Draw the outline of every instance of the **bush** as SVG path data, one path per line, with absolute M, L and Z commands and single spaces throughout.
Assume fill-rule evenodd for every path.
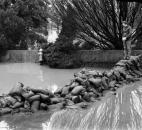
M 5 38 L 3 34 L 0 38 L 0 56 L 4 55 L 8 47 L 8 42 L 6 38 Z
M 55 68 L 73 68 L 80 67 L 81 64 L 80 61 L 77 60 L 75 56 L 75 53 L 77 49 L 72 43 L 73 40 L 70 38 L 68 38 L 64 36 L 63 36 L 58 39 L 57 40 L 55 44 L 49 44 L 47 48 L 45 50 L 45 59 L 46 65 L 47 63 L 50 67 Z
M 47 17 L 48 17 L 47 12 L 47 5 L 44 1 L 40 0 L 8 0 L 3 0 L 1 1 L 0 2 L 0 45 L 1 43 L 0 47 L 1 49 L 1 45 L 4 46 L 8 47 L 8 49 L 27 49 L 28 37 L 29 39 L 30 32 L 37 28 L 47 27 L 47 22 L 48 24 Z M 43 42 L 43 39 L 39 38 L 41 42 Z M 3 40 L 4 37 L 4 42 Z M 20 45 L 22 46 L 19 46 Z

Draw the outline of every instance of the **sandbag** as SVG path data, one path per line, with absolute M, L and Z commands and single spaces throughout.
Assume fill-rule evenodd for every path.
M 1 97 L 0 100 L 0 108 L 4 108 L 9 105 L 9 102 L 7 100 L 6 101 L 4 97 Z
M 7 107 L 12 106 L 18 101 L 16 99 L 10 96 L 6 96 L 2 98 L 5 100 L 5 106 L 2 107 Z
M 81 84 L 85 81 L 81 78 L 79 77 L 76 77 L 75 80 L 77 82 L 80 84 Z
M 68 106 L 74 105 L 74 102 L 72 100 L 66 99 L 67 105 Z
M 85 92 L 83 96 L 83 99 L 88 102 L 90 101 L 90 97 L 89 93 Z
M 88 76 L 91 75 L 89 76 L 97 77 L 98 76 L 98 72 L 96 70 L 92 70 L 88 72 Z
M 79 77 L 83 79 L 86 79 L 86 75 L 80 72 L 79 73 L 75 73 L 74 76 L 75 77 Z
M 51 98 L 51 104 L 56 104 L 61 102 L 65 99 L 56 97 L 55 98 Z
M 24 105 L 25 110 L 26 109 L 30 109 L 30 105 L 29 101 L 25 100 Z
M 68 94 L 69 92 L 69 86 L 65 86 L 62 90 L 61 95 L 64 96 Z
M 24 106 L 24 103 L 22 102 L 17 102 L 12 106 L 10 107 L 14 109 L 19 108 Z
M 41 93 L 52 97 L 53 96 L 54 96 L 52 92 L 50 90 L 46 89 L 41 89 L 31 88 L 31 92 L 32 91 L 35 93 Z
M 64 108 L 65 107 L 65 103 L 63 102 L 61 103 L 54 104 L 52 105 L 48 105 L 48 110 L 52 112 L 55 112 Z
M 7 106 L 13 105 L 18 101 L 14 98 L 10 96 L 4 96 L 0 98 L 0 108 L 9 107 Z
M 121 77 L 124 79 L 126 79 L 127 72 L 126 72 L 125 68 L 121 67 L 122 66 L 117 66 L 116 68 L 115 66 L 114 72 L 115 70 L 119 72 Z
M 41 100 L 41 101 L 46 102 L 50 102 L 50 100 L 49 96 L 41 93 L 37 93 L 39 96 L 40 94 Z
M 114 71 L 109 78 L 109 81 L 117 80 L 117 78 L 114 73 Z
M 10 96 L 6 96 L 5 99 L 9 101 L 10 105 L 14 105 L 17 101 L 16 99 Z
M 32 88 L 29 86 L 27 86 L 23 88 L 27 91 L 31 91 Z
M 96 97 L 96 94 L 92 93 L 94 92 L 90 92 L 88 93 L 90 97 Z
M 76 95 L 77 95 L 82 91 L 86 89 L 84 87 L 80 85 L 81 86 L 76 86 L 71 92 L 71 94 Z
M 113 82 L 112 80 L 109 84 L 109 88 L 114 88 L 116 83 L 115 79 Z
M 75 104 L 81 102 L 82 101 L 80 96 L 74 96 L 73 95 L 72 100 Z
M 70 86 L 71 91 L 74 87 L 79 86 L 79 83 L 77 82 L 73 82 Z
M 107 72 L 106 76 L 109 78 L 110 77 L 113 75 L 113 70 L 109 70 L 111 71 Z
M 53 92 L 47 89 L 44 90 L 48 93 L 49 97 L 54 97 L 54 96 Z
M 124 67 L 126 66 L 127 60 L 120 60 L 118 63 L 117 62 L 115 66 L 119 66 Z
M 40 95 L 35 95 L 27 99 L 29 102 L 38 101 L 40 101 Z
M 8 107 L 4 108 L 1 108 L 0 111 L 0 116 L 2 116 L 6 114 L 10 114 L 12 111 L 12 109 Z
M 129 82 L 133 82 L 134 81 L 134 77 L 130 75 L 126 75 L 126 80 Z
M 40 105 L 40 101 L 36 100 L 32 102 L 31 107 L 31 111 L 33 112 L 37 112 L 39 109 Z
M 14 95 L 13 98 L 14 98 L 19 102 L 23 101 L 22 100 L 22 97 L 17 95 Z
M 115 70 L 113 74 L 115 75 L 117 81 L 122 80 L 121 76 L 120 75 L 119 71 Z
M 102 81 L 101 78 L 91 78 L 90 77 L 89 82 L 94 85 L 95 88 L 99 88 L 100 85 Z
M 9 95 L 21 95 L 22 89 L 23 91 L 23 87 L 24 85 L 22 83 L 18 82 L 19 83 L 15 83 L 17 84 L 10 90 Z
M 40 106 L 40 110 L 47 110 L 48 109 L 48 105 L 44 103 L 41 103 Z
M 72 95 L 70 92 L 69 94 L 65 96 L 65 99 L 71 99 Z
M 31 91 L 26 91 L 24 88 L 21 93 L 21 94 L 25 99 L 29 99 L 27 98 L 34 96 L 34 93 Z
M 61 94 L 63 88 L 59 88 L 53 93 L 56 94 Z
M 26 112 L 30 112 L 30 110 L 22 107 L 18 109 L 20 110 L 18 111 L 25 113 Z

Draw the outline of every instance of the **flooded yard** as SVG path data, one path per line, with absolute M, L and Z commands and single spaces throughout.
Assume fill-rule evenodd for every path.
M 73 78 L 74 73 L 76 73 L 81 70 L 81 68 L 77 69 L 53 69 L 49 68 L 46 66 L 41 66 L 37 64 L 31 63 L 4 63 L 0 64 L 0 94 L 1 96 L 4 92 L 6 95 L 15 84 L 17 82 L 21 82 L 26 86 L 28 86 L 36 88 L 47 88 L 51 90 L 51 91 L 55 91 L 58 87 L 62 87 L 70 82 L 71 78 L 72 80 Z M 48 113 L 43 112 L 39 112 L 32 115 L 9 115 L 5 117 L 1 117 L 0 120 L 0 130 L 48 130 L 47 127 L 48 122 L 50 118 L 51 113 L 47 112 Z M 97 67 L 96 69 L 99 71 L 108 70 L 108 69 L 104 67 L 102 68 Z
M 23 114 L 7 115 L 0 118 L 0 130 L 60 130 L 118 130 L 140 130 L 142 127 L 142 81 L 138 81 L 138 82 L 130 84 L 121 88 L 117 92 L 114 96 L 111 91 L 107 96 L 107 98 L 103 98 L 102 101 L 96 102 L 93 107 L 87 110 L 82 111 L 74 110 L 63 110 L 60 112 L 53 113 L 47 112 L 40 112 L 33 114 Z M 52 69 L 45 66 L 41 66 L 37 64 L 31 63 L 5 63 L 0 65 L 0 74 L 1 72 L 0 79 L 1 79 L 0 86 L 0 94 L 7 93 L 17 81 L 24 83 L 25 86 L 29 86 L 37 88 L 47 88 L 53 91 L 55 91 L 58 87 L 62 87 L 67 84 L 73 77 L 74 74 L 82 69 Z M 102 68 L 97 67 L 97 71 L 110 70 L 104 67 Z

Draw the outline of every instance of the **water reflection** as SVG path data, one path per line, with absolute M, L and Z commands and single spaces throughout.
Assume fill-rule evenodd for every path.
M 36 88 L 47 88 L 53 91 L 54 91 L 58 88 L 56 87 L 62 87 L 66 84 L 73 78 L 73 74 L 79 71 L 81 69 L 74 69 L 68 70 L 61 69 L 63 70 L 57 69 L 51 69 L 46 66 L 41 66 L 37 64 L 31 63 L 7 63 L 5 64 L 0 64 L 0 74 L 1 72 L 0 78 L 1 82 L 0 83 L 0 95 L 3 93 L 8 93 L 11 88 L 15 85 L 16 82 L 20 82 L 24 83 L 25 86 L 30 86 Z
M 11 129 L 10 129 L 8 125 L 5 121 L 1 121 L 0 124 L 0 130 L 13 130 Z
M 68 110 L 64 110 L 60 112 L 55 113 L 51 118 L 49 129 L 52 130 L 60 129 L 65 130 L 141 130 L 142 128 L 142 81 L 136 84 L 130 85 L 125 87 L 121 90 L 115 95 L 109 95 L 108 98 L 107 98 L 100 102 L 96 103 L 93 107 L 86 111 L 81 111 L 75 110 L 77 111 Z
M 55 84 L 54 83 L 50 89 L 53 93 L 58 89 L 58 86 Z
M 4 64 L 0 64 L 0 90 L 0 95 L 3 93 L 8 93 L 15 83 L 19 81 L 19 82 L 23 82 L 25 86 L 30 86 L 36 88 L 47 88 L 51 90 L 53 93 L 58 87 L 62 87 L 67 84 L 68 84 L 73 77 L 74 73 L 75 73 L 81 70 L 82 69 L 51 69 L 46 66 L 41 66 L 37 64 L 29 63 L 8 63 Z M 31 115 L 10 115 L 6 117 L 1 117 L 0 120 L 0 130 L 45 130 L 49 130 L 49 119 L 52 113 L 46 112 L 41 112 Z M 108 70 L 105 68 L 101 68 L 97 67 L 97 70 L 99 71 Z
M 44 82 L 43 71 L 40 70 L 39 73 L 39 78 L 41 82 Z
M 35 114 L 30 115 L 32 114 L 19 114 L 6 116 L 1 118 L 2 121 L 0 123 L 0 130 L 3 130 L 1 129 L 6 130 L 48 130 L 48 125 L 49 119 L 52 113 L 44 112 L 39 112 Z

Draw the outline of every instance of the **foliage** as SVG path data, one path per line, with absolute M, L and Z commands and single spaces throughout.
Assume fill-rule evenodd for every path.
M 69 38 L 71 37 L 75 37 L 77 29 L 76 23 L 74 18 L 74 14 L 71 10 L 73 9 L 71 7 L 66 0 L 54 0 L 52 1 L 53 7 L 54 8 L 57 15 L 58 15 L 62 22 L 61 23 L 62 28 L 60 33 L 59 36 L 60 37 L 65 36 Z
M 48 16 L 52 22 L 54 22 L 57 26 L 58 28 L 60 26 L 62 21 L 61 22 L 61 18 L 56 9 L 54 5 L 56 3 L 55 0 L 49 0 L 48 9 Z M 57 2 L 58 2 L 58 1 L 57 0 Z
M 29 39 L 29 35 L 32 30 L 36 28 L 38 28 L 45 27 L 47 24 L 47 9 L 45 1 L 41 0 L 1 0 L 0 3 L 0 37 L 4 37 L 6 40 L 7 45 L 8 49 L 12 49 L 16 47 L 16 45 L 21 44 L 19 45 L 26 44 L 23 46 L 27 47 L 27 40 Z M 5 45 L 1 40 L 0 42 L 2 46 Z
M 142 1 L 140 0 L 118 0 L 116 1 L 125 2 L 137 2 L 142 3 Z
M 131 3 L 123 2 L 121 3 L 115 0 L 64 0 L 64 5 L 62 3 L 63 1 L 59 0 L 62 1 L 57 3 L 59 4 L 56 4 L 56 7 L 62 18 L 62 19 L 69 14 L 73 14 L 73 18 L 74 24 L 77 28 L 76 29 L 78 33 L 78 37 L 82 38 L 83 39 L 87 42 L 95 45 L 94 46 L 94 47 L 98 47 L 102 49 L 121 49 L 123 48 L 122 37 L 122 20 L 126 20 L 132 27 L 136 28 L 137 32 L 137 34 L 135 38 L 139 35 L 141 35 L 141 29 L 142 15 L 139 15 L 142 13 L 141 8 L 142 5 L 137 3 Z
M 65 36 L 64 36 L 57 38 L 56 44 L 49 44 L 48 47 L 45 48 L 45 60 L 47 64 L 51 67 L 56 68 L 73 68 L 77 67 L 81 65 L 80 61 L 77 61 L 75 55 L 74 55 L 76 50 L 78 49 L 72 44 L 72 39 Z
M 3 35 L 1 35 L 0 40 L 0 56 L 7 50 L 8 46 L 8 42 L 5 36 Z
M 46 39 L 41 35 L 39 34 L 41 33 L 36 33 L 31 31 L 28 35 L 28 36 L 31 41 L 31 45 L 33 45 L 35 41 L 38 43 L 42 43 L 40 44 L 44 43 L 47 43 L 47 39 Z

